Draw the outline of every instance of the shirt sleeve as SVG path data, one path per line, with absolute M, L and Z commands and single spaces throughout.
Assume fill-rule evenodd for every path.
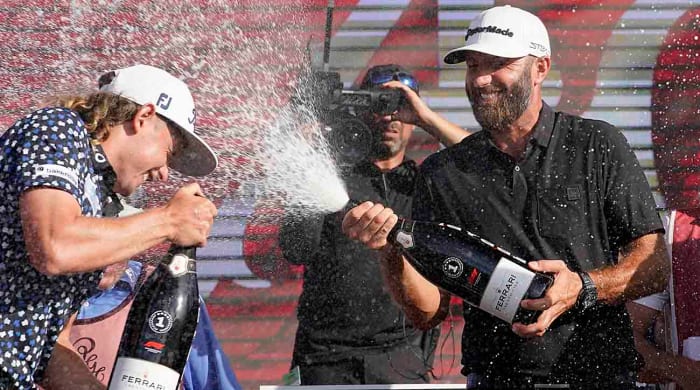
M 621 246 L 625 245 L 634 239 L 649 233 L 664 231 L 648 181 L 635 155 L 623 134 L 617 129 L 609 125 L 608 131 L 603 131 L 602 143 L 599 147 L 603 150 L 601 165 L 601 169 L 603 180 L 603 192 L 606 216 L 610 238 Z
M 415 181 L 412 211 L 412 220 L 445 223 L 451 223 L 460 227 L 461 224 L 458 218 L 449 211 L 446 206 L 447 202 L 440 198 L 439 192 L 435 188 L 437 184 L 432 179 L 434 172 L 444 164 L 445 156 L 446 151 L 442 151 L 428 157 L 419 168 Z
M 47 109 L 38 111 L 26 118 L 23 125 L 16 133 L 16 141 L 12 150 L 17 156 L 17 165 L 15 173 L 15 179 L 20 193 L 35 187 L 49 187 L 63 190 L 71 194 L 79 201 L 83 195 L 83 181 L 87 174 L 87 168 L 85 161 L 88 157 L 85 152 L 89 147 L 89 141 L 83 126 L 82 120 L 73 112 L 63 109 Z
M 640 298 L 634 301 L 636 303 L 647 307 L 657 311 L 663 311 L 665 304 L 669 302 L 670 298 L 668 290 Z
M 420 221 L 435 221 L 432 204 L 432 192 L 430 188 L 430 181 L 421 169 L 416 179 L 415 186 L 412 210 L 412 219 Z

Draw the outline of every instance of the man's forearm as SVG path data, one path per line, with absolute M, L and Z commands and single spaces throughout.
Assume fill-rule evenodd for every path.
M 596 286 L 599 301 L 612 304 L 628 301 L 662 291 L 667 286 L 670 270 L 670 263 L 662 234 L 658 233 L 653 233 L 638 238 L 629 243 L 621 252 L 618 264 L 588 272 Z
M 431 110 L 427 110 L 421 113 L 419 122 L 417 125 L 440 141 L 444 145 L 449 147 L 462 141 L 467 136 L 472 133 L 453 123 Z
M 652 374 L 656 377 L 664 378 L 666 381 L 683 382 L 690 376 L 698 376 L 697 372 L 700 367 L 700 363 L 691 360 L 683 356 L 673 354 L 673 353 L 657 349 L 652 344 L 641 342 L 637 344 L 637 349 L 643 357 L 645 365 L 644 370 Z
M 418 327 L 422 329 L 430 329 L 442 321 L 445 317 L 449 303 L 449 296 L 424 278 L 406 261 L 396 249 L 383 249 L 383 257 L 381 261 L 382 273 L 395 300 L 401 305 L 409 319 Z
M 65 228 L 55 231 L 52 242 L 54 246 L 53 250 L 44 250 L 43 253 L 53 253 L 54 257 L 51 259 L 34 256 L 31 262 L 41 271 L 50 274 L 60 274 L 86 272 L 102 269 L 109 265 L 132 258 L 143 251 L 167 240 L 168 233 L 172 230 L 161 216 L 162 209 L 152 209 L 143 213 L 121 218 L 97 218 L 82 216 L 78 216 L 68 223 Z M 31 246 L 37 243 L 28 242 L 28 248 L 32 254 Z M 42 271 L 41 266 L 52 268 Z

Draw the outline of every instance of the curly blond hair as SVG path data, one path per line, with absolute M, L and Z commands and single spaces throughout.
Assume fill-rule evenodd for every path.
M 109 135 L 109 127 L 119 124 L 132 119 L 141 107 L 140 105 L 120 96 L 110 93 L 98 92 L 85 96 L 72 95 L 56 97 L 52 103 L 59 106 L 72 110 L 78 113 L 83 120 L 93 143 L 98 144 L 105 141 Z

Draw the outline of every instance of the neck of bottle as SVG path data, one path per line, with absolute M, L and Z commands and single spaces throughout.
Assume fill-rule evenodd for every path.
M 161 263 L 167 267 L 174 276 L 180 276 L 187 273 L 196 273 L 196 247 L 193 246 L 189 247 L 184 247 L 173 244 L 170 248 L 167 255 L 162 258 Z
M 404 232 L 410 234 L 413 232 L 414 225 L 413 221 L 402 218 L 399 217 L 397 222 L 388 234 L 387 239 L 388 242 L 395 245 L 403 246 L 401 243 L 397 242 L 397 237 L 400 232 Z
M 170 256 L 166 256 L 163 261 L 169 264 L 169 258 L 176 255 L 183 255 L 192 260 L 196 260 L 196 246 L 184 247 L 172 244 L 168 251 Z

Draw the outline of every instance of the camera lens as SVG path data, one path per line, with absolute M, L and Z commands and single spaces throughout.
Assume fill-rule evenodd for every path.
M 373 147 L 377 141 L 377 137 L 374 132 L 361 120 L 351 115 L 343 115 L 342 117 L 336 118 L 331 126 L 332 130 L 328 135 L 330 144 L 334 149 L 340 163 L 344 163 L 353 164 L 362 161 L 368 160 Z

